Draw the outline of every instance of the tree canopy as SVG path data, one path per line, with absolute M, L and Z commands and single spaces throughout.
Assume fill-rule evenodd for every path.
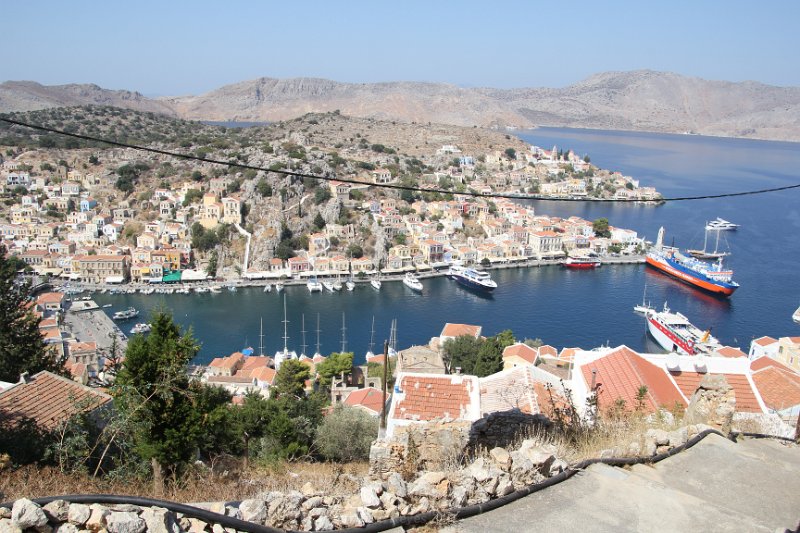
M 594 220 L 592 225 L 595 236 L 600 237 L 604 237 L 608 238 L 612 236 L 609 227 L 609 222 L 607 218 L 599 218 Z
M 19 265 L 15 258 L 8 258 L 4 247 L 0 246 L 0 381 L 17 382 L 24 371 L 31 375 L 44 370 L 58 373 L 62 371 L 63 361 L 57 356 L 55 351 L 47 347 L 39 330 L 40 318 L 34 315 L 29 304 L 31 295 L 29 282 L 22 282 L 17 279 L 17 272 Z
M 503 369 L 502 353 L 505 348 L 514 343 L 513 333 L 509 330 L 505 330 L 495 336 L 483 339 L 467 335 L 460 336 L 446 341 L 443 346 L 443 355 L 446 366 L 453 372 L 456 368 L 460 368 L 462 373 L 482 377 L 496 373 Z
M 353 352 L 334 352 L 323 362 L 316 366 L 316 370 L 323 385 L 329 387 L 331 384 L 331 380 L 334 376 L 338 376 L 344 373 L 345 375 L 352 372 L 352 365 L 354 356 Z
M 309 367 L 295 359 L 287 359 L 281 363 L 280 367 L 275 376 L 273 388 L 273 392 L 279 397 L 287 395 L 290 396 L 299 397 L 304 394 L 306 380 L 311 379 Z

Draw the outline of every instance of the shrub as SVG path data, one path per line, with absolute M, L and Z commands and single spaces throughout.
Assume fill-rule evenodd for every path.
M 323 421 L 317 432 L 316 445 L 319 451 L 326 459 L 343 462 L 348 462 L 368 459 L 371 444 L 378 434 L 379 421 L 361 409 L 339 405 Z

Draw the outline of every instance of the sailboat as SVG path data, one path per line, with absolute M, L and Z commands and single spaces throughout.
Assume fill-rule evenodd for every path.
M 641 305 L 634 306 L 634 312 L 638 314 L 647 315 L 648 311 L 654 310 L 650 303 L 645 301 L 646 295 L 646 291 L 647 285 L 645 284 L 644 292 L 643 293 L 643 297 Z
M 342 316 L 342 335 L 341 348 L 340 353 L 344 353 L 346 350 L 347 343 L 346 336 L 345 313 L 343 311 Z
M 730 255 L 730 252 L 721 252 L 718 250 L 720 234 L 721 230 L 717 228 L 710 228 L 706 226 L 703 250 L 696 250 L 687 249 L 687 253 L 698 259 L 716 259 Z M 708 231 L 716 231 L 716 240 L 713 252 L 708 250 Z
M 353 291 L 355 288 L 355 283 L 352 277 L 352 275 L 346 282 L 346 287 L 348 291 Z
M 282 362 L 288 359 L 297 359 L 297 354 L 293 351 L 288 351 L 288 322 L 286 308 L 286 299 L 284 294 L 284 318 L 283 322 L 284 326 L 284 346 L 283 350 L 276 352 L 274 359 L 276 371 L 279 368 Z
M 315 359 L 322 356 L 320 349 L 321 344 L 320 343 L 320 316 L 318 312 L 317 317 L 317 322 L 316 335 L 317 333 L 316 342 L 316 350 L 313 357 Z
M 374 327 L 375 321 L 373 314 L 372 321 L 371 335 L 370 339 L 369 348 L 366 354 L 365 358 L 367 361 L 375 355 L 373 351 L 374 345 L 374 335 L 375 331 Z
M 307 346 L 306 341 L 306 332 L 305 327 L 304 312 L 302 315 L 302 331 L 301 329 L 302 337 L 302 341 L 301 348 L 302 348 L 300 357 L 303 358 L 307 357 L 306 354 L 306 350 Z
M 380 274 L 378 274 L 378 277 L 373 278 L 370 282 L 371 286 L 376 290 L 380 290 L 381 288 Z

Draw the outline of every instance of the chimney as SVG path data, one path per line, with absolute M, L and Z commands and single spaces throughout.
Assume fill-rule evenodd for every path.
M 596 383 L 597 371 L 596 369 L 592 369 L 592 377 L 590 391 L 594 391 L 596 387 Z
M 455 370 L 457 375 L 460 375 L 461 373 L 461 369 L 462 371 L 461 367 L 456 367 Z
M 30 383 L 31 379 L 28 371 L 21 373 L 19 383 Z

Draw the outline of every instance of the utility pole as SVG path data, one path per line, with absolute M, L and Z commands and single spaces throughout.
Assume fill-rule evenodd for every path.
M 386 420 L 387 412 L 386 414 L 387 379 L 389 359 L 388 358 L 388 350 L 389 344 L 388 340 L 385 340 L 384 345 L 384 366 L 383 370 L 382 393 L 381 425 L 380 426 L 381 430 L 385 433 L 386 427 Z

